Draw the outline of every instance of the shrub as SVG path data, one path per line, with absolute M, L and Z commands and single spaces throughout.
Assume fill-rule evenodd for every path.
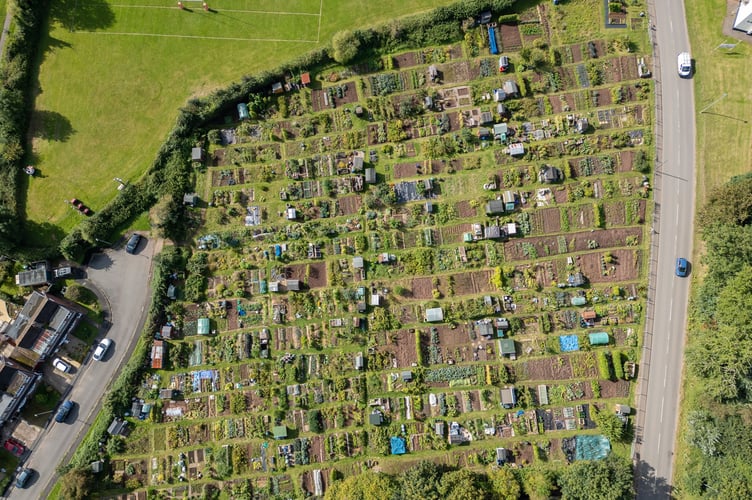
M 611 361 L 610 357 L 606 351 L 600 350 L 602 351 L 598 351 L 597 356 L 599 375 L 601 379 L 610 380 L 612 379 Z
M 621 351 L 616 350 L 612 352 L 612 358 L 614 370 L 615 378 L 619 380 L 625 379 L 625 376 L 623 366 L 623 357 Z

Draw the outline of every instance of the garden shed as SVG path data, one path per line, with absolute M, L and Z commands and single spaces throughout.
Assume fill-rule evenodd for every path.
M 485 209 L 487 215 L 492 215 L 503 214 L 505 210 L 505 206 L 503 200 L 492 200 L 487 203 Z
M 274 426 L 272 429 L 272 433 L 275 440 L 277 440 L 286 439 L 288 435 L 288 431 L 286 426 L 282 425 L 278 426 Z
M 369 423 L 372 425 L 376 426 L 380 426 L 383 422 L 383 416 L 381 412 L 377 410 L 369 414 Z
M 166 351 L 166 346 L 163 340 L 155 340 L 152 345 L 151 358 L 151 369 L 162 369 L 164 366 L 164 362 Z
M 591 345 L 609 345 L 609 336 L 607 332 L 594 332 L 589 334 L 589 340 Z
M 510 156 L 520 156 L 524 155 L 525 151 L 524 146 L 522 143 L 517 143 L 513 144 L 510 144 L 508 148 L 508 152 Z
M 514 340 L 507 338 L 498 339 L 499 353 L 501 357 L 507 356 L 513 359 L 516 357 L 516 350 Z
M 503 142 L 505 142 L 507 138 L 508 130 L 508 125 L 505 123 L 497 123 L 493 127 L 494 138 Z
M 504 207 L 506 211 L 514 211 L 516 204 L 516 199 L 515 195 L 512 191 L 508 190 L 503 193 L 503 199 Z
M 300 291 L 301 287 L 300 286 L 300 281 L 295 279 L 289 279 L 287 280 L 286 281 L 286 287 L 288 291 Z
M 210 322 L 209 318 L 199 318 L 197 322 L 197 333 L 200 335 L 208 335 L 211 333 Z
M 425 321 L 430 322 L 440 322 L 444 320 L 443 312 L 442 308 L 438 307 L 439 308 L 430 308 L 425 311 Z
M 375 168 L 373 167 L 369 167 L 365 169 L 365 182 L 369 184 L 375 184 L 377 181 Z
M 191 160 L 194 162 L 202 162 L 204 159 L 204 152 L 202 148 L 200 147 L 194 147 L 191 151 Z

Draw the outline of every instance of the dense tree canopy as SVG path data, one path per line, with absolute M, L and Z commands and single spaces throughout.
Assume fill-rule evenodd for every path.
M 401 474 L 400 480 L 403 498 L 406 500 L 438 500 L 442 498 L 440 493 L 438 487 L 443 471 L 435 463 L 428 461 L 421 461 Z
M 558 482 L 561 490 L 562 496 L 565 500 L 617 500 L 634 498 L 633 480 L 631 463 L 626 459 L 610 454 L 606 459 L 594 461 L 577 461 L 561 471 Z
M 377 473 L 371 471 L 348 477 L 342 481 L 336 482 L 326 491 L 325 500 L 387 500 L 399 498 L 397 484 L 391 476 L 387 474 Z
M 357 55 L 360 42 L 353 32 L 348 30 L 338 31 L 333 37 L 332 42 L 333 53 L 332 56 L 335 61 L 344 64 L 348 63 L 354 59 Z

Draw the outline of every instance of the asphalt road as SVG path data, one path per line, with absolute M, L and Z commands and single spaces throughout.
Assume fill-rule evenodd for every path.
M 657 83 L 659 124 L 656 131 L 659 151 L 655 183 L 656 221 L 654 238 L 658 239 L 657 252 L 652 253 L 653 289 L 651 285 L 653 305 L 653 327 L 646 337 L 642 368 L 649 378 L 641 381 L 642 406 L 639 410 L 636 441 L 637 474 L 636 479 L 637 499 L 668 498 L 671 494 L 674 455 L 680 400 L 689 280 L 675 276 L 676 257 L 691 257 L 692 249 L 695 182 L 694 177 L 695 138 L 693 80 L 678 77 L 677 54 L 690 50 L 683 1 L 654 1 L 654 22 L 656 27 L 652 34 L 657 45 L 656 50 L 660 63 L 655 72 Z
M 58 423 L 51 419 L 46 429 L 37 441 L 25 466 L 36 471 L 28 487 L 22 490 L 12 488 L 8 497 L 21 499 L 46 498 L 57 478 L 56 469 L 62 461 L 70 456 L 91 425 L 99 408 L 104 393 L 126 357 L 132 350 L 143 324 L 150 294 L 149 280 L 152 256 L 154 251 L 154 242 L 150 240 L 140 244 L 138 254 L 130 255 L 123 250 L 109 250 L 93 257 L 87 270 L 87 278 L 106 298 L 111 314 L 109 328 L 105 335 L 114 341 L 104 360 L 100 362 L 92 360 L 90 352 L 75 377 L 71 391 L 67 397 L 77 404 L 65 423 Z

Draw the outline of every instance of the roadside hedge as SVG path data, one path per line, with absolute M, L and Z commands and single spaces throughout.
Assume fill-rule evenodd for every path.
M 23 251 L 21 238 L 21 226 L 19 200 L 19 184 L 25 150 L 25 145 L 32 99 L 32 86 L 30 80 L 43 23 L 44 16 L 48 9 L 48 2 L 44 0 L 9 0 L 6 9 L 13 13 L 12 24 L 13 29 L 8 34 L 2 60 L 0 66 L 0 253 L 14 256 Z

